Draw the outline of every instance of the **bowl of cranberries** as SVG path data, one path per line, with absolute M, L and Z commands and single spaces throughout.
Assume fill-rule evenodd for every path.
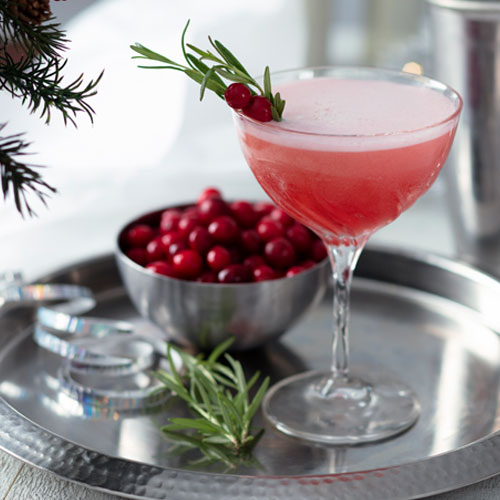
M 185 345 L 194 345 L 202 349 L 211 348 L 229 337 L 234 337 L 233 349 L 240 350 L 253 348 L 275 339 L 289 329 L 309 308 L 320 300 L 326 289 L 329 274 L 326 250 L 320 239 L 303 225 L 269 202 L 226 201 L 217 188 L 206 188 L 201 193 L 195 203 L 161 209 L 138 217 L 124 226 L 119 233 L 116 255 L 119 270 L 125 287 L 132 301 L 140 313 L 161 328 L 169 339 Z

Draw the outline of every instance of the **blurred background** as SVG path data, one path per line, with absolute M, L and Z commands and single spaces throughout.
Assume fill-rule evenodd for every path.
M 192 200 L 206 185 L 217 185 L 228 198 L 244 197 L 256 199 L 266 197 L 245 164 L 236 140 L 229 109 L 214 96 L 208 94 L 201 104 L 198 99 L 199 87 L 181 74 L 173 71 L 138 69 L 129 45 L 137 42 L 174 59 L 181 60 L 180 37 L 187 18 L 192 20 L 186 40 L 204 48 L 208 45 L 207 35 L 211 35 L 231 48 L 252 74 L 261 74 L 265 66 L 278 70 L 307 65 L 339 64 L 380 66 L 399 69 L 408 61 L 418 61 L 428 70 L 428 39 L 424 0 L 253 0 L 249 2 L 190 0 L 65 0 L 51 2 L 53 12 L 64 27 L 70 40 L 66 75 L 69 80 L 84 72 L 86 82 L 106 69 L 97 94 L 89 101 L 97 113 L 93 125 L 83 114 L 78 121 L 78 129 L 64 126 L 59 116 L 54 115 L 49 127 L 4 93 L 0 93 L 1 121 L 8 121 L 5 133 L 26 132 L 33 154 L 32 162 L 48 166 L 44 178 L 59 190 L 46 207 L 37 207 L 38 218 L 23 220 L 15 211 L 12 200 L 0 204 L 0 268 L 21 268 L 29 277 L 79 259 L 112 251 L 117 229 L 134 215 L 170 204 Z M 397 243 L 413 232 L 406 222 L 396 222 L 398 230 L 383 230 L 380 237 Z M 428 240 L 438 237 L 447 245 L 447 228 L 438 225 L 428 231 Z M 439 184 L 425 198 L 441 198 Z M 427 248 L 426 239 L 416 244 Z

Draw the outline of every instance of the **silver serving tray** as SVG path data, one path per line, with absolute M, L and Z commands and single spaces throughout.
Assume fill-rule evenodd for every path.
M 362 254 L 355 279 L 352 300 L 352 365 L 380 366 L 396 374 L 419 395 L 423 411 L 417 424 L 401 436 L 375 444 L 352 447 L 314 446 L 285 436 L 266 426 L 266 431 L 254 454 L 262 468 L 241 468 L 221 473 L 217 467 L 192 470 L 193 454 L 175 455 L 159 429 L 169 415 L 184 411 L 174 406 L 147 414 L 110 411 L 99 412 L 61 396 L 54 376 L 60 361 L 37 348 L 31 339 L 33 309 L 0 310 L 0 448 L 22 460 L 68 480 L 129 498 L 181 500 L 190 499 L 349 499 L 413 499 L 458 488 L 500 473 L 500 337 L 500 283 L 475 269 L 440 257 L 371 247 Z M 329 366 L 331 304 L 328 298 L 276 343 L 240 356 L 248 371 L 258 368 L 275 380 L 307 369 Z M 74 283 L 90 287 L 97 294 L 98 306 L 91 315 L 133 321 L 141 331 L 158 336 L 153 326 L 138 317 L 122 288 L 112 255 L 72 265 L 39 281 Z

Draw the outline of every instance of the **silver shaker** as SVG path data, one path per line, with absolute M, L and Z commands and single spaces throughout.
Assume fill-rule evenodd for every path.
M 428 11 L 431 29 L 433 76 L 455 88 L 462 96 L 464 105 L 454 144 L 444 171 L 448 194 L 448 201 L 458 257 L 500 277 L 500 1 L 438 0 L 427 0 Z

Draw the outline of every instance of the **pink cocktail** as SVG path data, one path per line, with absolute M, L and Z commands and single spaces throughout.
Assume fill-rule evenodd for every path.
M 344 444 L 378 440 L 403 431 L 415 422 L 419 413 L 419 405 L 411 389 L 378 373 L 351 373 L 348 364 L 348 321 L 350 280 L 360 252 L 371 234 L 392 221 L 413 204 L 433 183 L 445 161 L 452 143 L 462 105 L 459 95 L 448 87 L 434 80 L 409 74 L 375 69 L 351 68 L 319 68 L 274 74 L 273 86 L 287 102 L 282 122 L 260 123 L 236 113 L 235 122 L 244 156 L 261 186 L 279 206 L 316 232 L 328 246 L 335 284 L 334 307 L 333 362 L 329 372 L 310 372 L 286 379 L 271 389 L 264 403 L 265 414 L 283 432 L 315 441 Z

